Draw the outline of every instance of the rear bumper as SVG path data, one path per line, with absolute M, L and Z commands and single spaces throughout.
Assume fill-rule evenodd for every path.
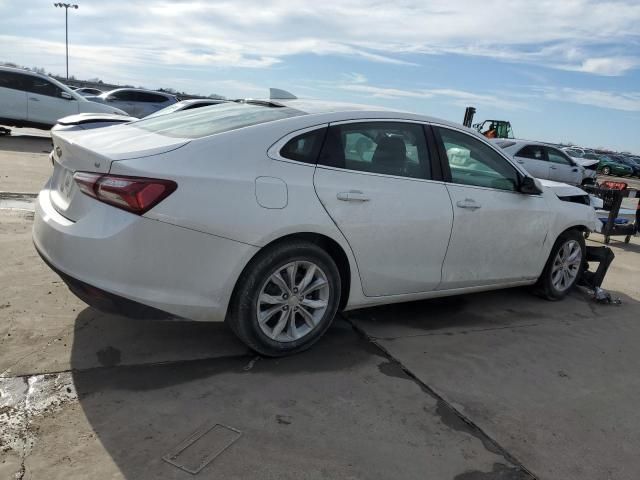
M 202 321 L 223 321 L 234 285 L 242 269 L 257 250 L 257 247 L 134 215 L 93 200 L 90 210 L 78 221 L 72 222 L 58 213 L 50 202 L 50 190 L 46 188 L 38 195 L 34 218 L 33 239 L 36 249 L 48 265 L 61 276 L 75 294 L 88 303 L 102 310 L 115 311 L 132 316 L 146 316 L 150 313 L 156 319 L 160 312 L 191 320 Z M 150 312 L 140 306 L 155 309 Z
M 74 278 L 63 272 L 52 264 L 40 251 L 36 244 L 35 249 L 42 259 L 65 283 L 71 292 L 88 305 L 102 312 L 111 313 L 132 318 L 141 319 L 151 318 L 156 319 L 165 319 L 175 317 L 171 314 L 145 305 L 105 291 Z

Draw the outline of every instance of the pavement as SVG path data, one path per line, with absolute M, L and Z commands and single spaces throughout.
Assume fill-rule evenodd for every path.
M 640 239 L 627 243 L 611 240 L 616 257 L 603 286 L 623 301 L 620 306 L 596 304 L 580 289 L 561 302 L 545 302 L 522 288 L 360 310 L 340 315 L 325 337 L 309 351 L 284 359 L 260 358 L 246 349 L 223 324 L 178 321 L 132 320 L 95 311 L 76 299 L 37 256 L 30 241 L 32 197 L 52 172 L 46 155 L 51 139 L 31 131 L 16 131 L 16 137 L 0 137 L 0 344 L 0 478 L 15 479 L 415 479 L 490 480 L 550 479 L 637 479 L 640 468 L 640 419 L 636 405 L 640 394 L 640 321 Z M 588 243 L 601 245 L 602 237 L 593 233 Z

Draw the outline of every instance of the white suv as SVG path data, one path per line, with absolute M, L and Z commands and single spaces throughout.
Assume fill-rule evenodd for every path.
M 55 125 L 58 119 L 69 115 L 81 113 L 105 113 L 126 114 L 121 109 L 89 101 L 63 84 L 47 76 L 21 69 L 8 67 L 0 67 L 0 124 L 18 127 L 31 127 L 48 129 Z

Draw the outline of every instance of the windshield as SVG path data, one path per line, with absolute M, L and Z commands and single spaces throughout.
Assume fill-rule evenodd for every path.
M 131 126 L 162 135 L 172 137 L 193 139 L 246 127 L 301 115 L 306 113 L 289 107 L 278 107 L 241 103 L 231 103 L 176 112 L 171 115 L 162 115 L 151 118 L 147 118 L 131 123 Z

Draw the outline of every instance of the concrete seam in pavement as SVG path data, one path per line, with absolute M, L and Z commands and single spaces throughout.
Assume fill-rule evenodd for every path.
M 432 332 L 428 333 L 386 337 L 380 337 L 371 335 L 370 338 L 376 340 L 391 340 L 409 338 L 433 336 L 452 336 L 461 334 L 480 333 L 491 331 L 509 329 L 519 329 L 539 326 L 540 324 L 536 323 L 536 324 L 513 325 L 497 327 L 492 327 L 480 329 L 472 329 L 455 332 L 448 332 L 436 333 Z
M 520 469 L 534 480 L 538 478 L 516 458 L 472 421 L 458 410 L 428 385 L 421 380 L 372 337 L 368 335 L 365 331 L 356 325 L 347 318 L 343 317 L 352 327 L 356 333 L 379 349 L 384 356 L 391 362 L 395 364 L 414 382 L 426 393 L 434 398 L 440 404 L 450 411 L 470 429 L 470 433 L 480 440 L 486 448 L 494 453 L 502 455 L 504 459 Z

